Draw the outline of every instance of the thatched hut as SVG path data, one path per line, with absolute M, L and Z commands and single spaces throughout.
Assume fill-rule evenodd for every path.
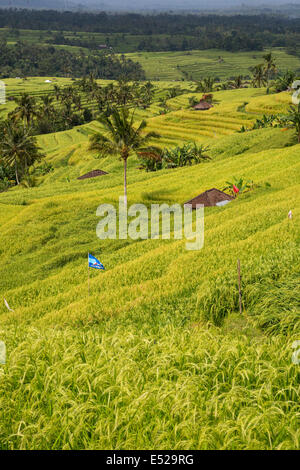
M 201 100 L 198 104 L 193 107 L 196 110 L 208 110 L 212 108 L 213 106 L 212 104 L 208 102 L 203 100 L 203 101 Z
M 197 196 L 191 200 L 185 203 L 184 205 L 187 205 L 192 206 L 193 209 L 196 209 L 196 205 L 199 204 L 204 205 L 204 207 L 221 206 L 226 204 L 230 202 L 234 199 L 234 197 L 223 192 L 215 188 L 206 191 Z
M 102 170 L 93 170 L 77 178 L 79 180 L 87 179 L 89 178 L 93 178 L 104 175 L 108 174 L 108 173 Z

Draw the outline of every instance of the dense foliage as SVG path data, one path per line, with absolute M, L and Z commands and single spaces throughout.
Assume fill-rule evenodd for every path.
M 108 45 L 112 45 L 117 51 L 121 51 L 124 44 L 124 34 L 128 33 L 137 36 L 137 49 L 148 51 L 200 49 L 217 48 L 231 51 L 246 50 L 260 50 L 264 47 L 279 46 L 294 48 L 299 41 L 300 32 L 298 19 L 290 19 L 286 18 L 260 15 L 255 16 L 179 15 L 164 14 L 154 15 L 124 14 L 109 15 L 105 13 L 94 14 L 90 13 L 17 10 L 12 9 L 0 11 L 0 27 L 5 27 L 16 30 L 23 29 L 60 31 L 62 34 L 54 34 L 51 41 L 57 44 L 66 44 L 94 48 L 99 46 L 94 38 L 66 37 L 62 32 L 69 31 L 96 33 L 103 33 L 108 35 Z M 110 43 L 111 37 L 118 34 L 117 42 Z
M 0 168 L 2 168 L 1 172 L 4 177 L 3 182 L 5 187 L 12 183 L 19 184 L 22 177 L 28 178 L 29 174 L 29 169 L 34 163 L 41 160 L 44 156 L 37 144 L 37 141 L 35 137 L 31 135 L 30 128 L 27 127 L 20 122 L 10 121 L 1 122 L 0 127 Z M 12 177 L 12 167 L 14 170 L 13 182 L 7 179 Z
M 19 42 L 14 45 L 9 45 L 3 40 L 0 45 L 0 65 L 2 77 L 25 76 L 46 76 L 53 75 L 66 77 L 71 76 L 79 77 L 93 73 L 96 78 L 117 79 L 124 75 L 133 79 L 144 79 L 144 73 L 140 65 L 124 57 L 119 58 L 112 54 L 108 54 L 104 52 L 95 51 L 87 56 L 83 54 L 68 51 L 50 46 L 39 46 L 27 43 Z
M 170 149 L 166 148 L 160 150 L 155 148 L 153 148 L 148 152 L 143 151 L 139 152 L 139 156 L 143 163 L 141 168 L 146 169 L 146 171 L 155 171 L 163 169 L 168 169 L 193 165 L 211 159 L 206 153 L 209 148 L 203 145 L 199 145 L 190 142 L 181 146 L 180 145 Z

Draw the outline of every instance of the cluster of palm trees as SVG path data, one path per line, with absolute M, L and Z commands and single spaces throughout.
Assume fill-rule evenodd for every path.
M 212 77 L 208 77 L 196 82 L 196 87 L 195 92 L 210 93 L 214 91 L 219 91 L 237 89 L 241 88 L 246 87 L 248 83 L 242 75 L 239 75 L 227 81 L 217 83 L 216 78 Z
M 259 88 L 268 84 L 270 80 L 276 76 L 277 70 L 275 59 L 271 52 L 263 55 L 264 62 L 255 66 L 252 68 L 253 76 L 252 81 L 252 85 Z M 228 81 L 221 83 L 217 84 L 215 77 L 206 77 L 199 81 L 196 81 L 196 92 L 209 93 L 214 91 L 234 89 L 242 88 L 244 86 L 244 77 L 241 75 L 239 75 Z
M 127 160 L 131 152 L 146 148 L 148 139 L 159 136 L 154 133 L 142 134 L 147 122 L 143 121 L 136 130 L 133 125 L 133 114 L 129 117 L 128 107 L 138 107 L 147 108 L 152 102 L 155 92 L 155 88 L 151 82 L 141 83 L 131 82 L 121 78 L 117 84 L 111 83 L 101 88 L 92 76 L 74 83 L 74 86 L 60 87 L 55 84 L 52 93 L 41 96 L 39 100 L 27 93 L 23 93 L 19 96 L 14 98 L 17 106 L 8 116 L 7 120 L 0 122 L 0 165 L 2 174 L 7 174 L 4 170 L 13 168 L 15 183 L 20 184 L 21 180 L 29 177 L 29 170 L 35 162 L 40 160 L 44 156 L 38 146 L 34 135 L 64 130 L 91 120 L 98 114 L 100 120 L 112 134 L 116 138 L 108 144 L 109 140 L 93 137 L 91 148 L 101 149 L 102 155 L 106 152 L 113 153 L 122 149 L 121 156 L 124 162 L 125 176 L 126 181 Z M 88 108 L 83 106 L 82 99 L 83 94 L 87 96 L 86 102 L 96 101 L 99 113 L 92 113 Z M 117 134 L 112 131 L 117 128 Z
M 275 60 L 273 55 L 271 52 L 263 55 L 264 62 L 253 67 L 253 77 L 252 82 L 253 86 L 259 88 L 268 85 L 271 78 L 274 78 L 277 72 L 277 68 Z
M 13 98 L 18 106 L 8 115 L 9 119 L 16 121 L 23 120 L 28 128 L 30 126 L 32 134 L 44 134 L 64 130 L 85 122 L 81 101 L 81 97 L 79 93 L 74 92 L 73 87 L 67 87 L 63 89 L 59 89 L 59 87 L 55 86 L 54 94 L 50 94 L 42 95 L 38 102 L 35 97 L 31 96 L 27 93 L 23 93 L 18 97 Z
M 14 168 L 15 182 L 18 186 L 22 178 L 28 177 L 30 168 L 36 161 L 40 161 L 44 156 L 37 144 L 36 138 L 30 134 L 30 129 L 24 122 L 20 121 L 7 120 L 0 123 L 0 166 L 4 168 Z
M 109 116 L 114 107 L 137 107 L 145 109 L 149 107 L 153 101 L 155 90 L 155 86 L 149 81 L 145 82 L 131 82 L 125 77 L 119 79 L 115 84 L 112 82 L 105 86 L 100 86 L 91 74 L 88 78 L 84 78 L 76 83 L 75 86 L 81 91 L 87 94 L 92 101 L 96 101 L 98 111 L 102 114 Z
M 27 93 L 23 93 L 18 97 L 13 98 L 18 106 L 9 114 L 9 119 L 16 120 L 22 119 L 28 127 L 31 127 L 33 134 L 43 134 L 65 130 L 90 121 L 100 115 L 110 115 L 114 107 L 139 107 L 145 109 L 152 103 L 155 91 L 154 85 L 150 82 L 142 83 L 134 82 L 132 83 L 125 79 L 120 79 L 116 84 L 111 83 L 106 86 L 100 86 L 91 74 L 91 76 L 75 82 L 73 86 L 59 87 L 56 83 L 53 88 L 53 92 L 41 96 L 39 100 Z M 87 103 L 93 103 L 93 112 Z

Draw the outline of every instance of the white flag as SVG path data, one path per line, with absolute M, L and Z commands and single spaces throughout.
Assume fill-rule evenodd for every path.
M 288 218 L 291 219 L 293 218 L 292 211 L 290 210 L 288 214 Z
M 4 303 L 8 310 L 12 312 L 14 312 L 14 310 L 10 308 L 9 304 L 8 303 L 4 297 Z

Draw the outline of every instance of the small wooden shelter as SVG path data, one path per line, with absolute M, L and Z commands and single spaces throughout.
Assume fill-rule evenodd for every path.
M 221 206 L 226 204 L 234 200 L 234 197 L 223 192 L 215 188 L 206 191 L 197 196 L 191 200 L 185 203 L 184 205 L 192 206 L 193 209 L 196 209 L 196 205 L 199 204 L 204 205 L 204 207 Z
M 108 173 L 102 170 L 93 170 L 77 178 L 79 180 L 87 179 L 89 178 L 93 178 L 104 175 L 108 174 Z
M 193 109 L 198 110 L 208 110 L 212 108 L 213 106 L 212 104 L 206 101 L 202 100 L 199 103 L 193 107 L 195 108 Z

